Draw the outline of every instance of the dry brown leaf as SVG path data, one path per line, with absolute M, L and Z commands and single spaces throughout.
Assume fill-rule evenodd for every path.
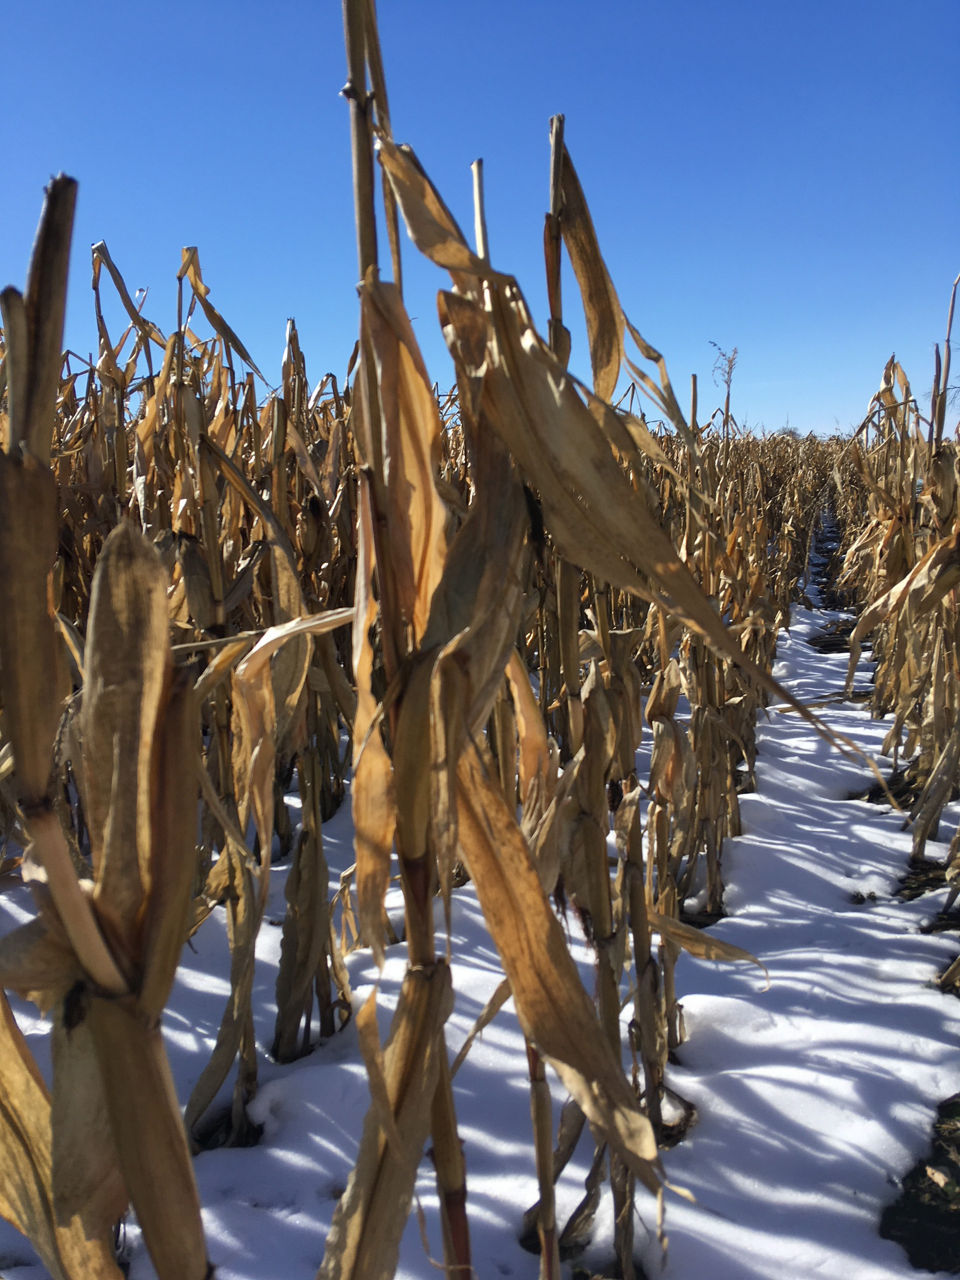
M 487 277 L 493 275 L 489 265 L 470 249 L 458 225 L 436 189 L 424 172 L 411 148 L 397 145 L 388 137 L 380 137 L 378 153 L 379 161 L 388 176 L 411 238 L 420 250 L 435 263 L 449 271 L 458 284 L 468 284 L 470 277 Z
M 152 755 L 164 686 L 170 664 L 166 599 L 167 577 L 157 552 L 130 523 L 123 523 L 109 536 L 98 560 L 93 582 L 85 652 L 86 679 L 81 700 L 80 727 L 82 741 L 85 814 L 90 833 L 95 879 L 94 900 L 99 917 L 116 950 L 118 958 L 132 975 L 139 967 L 143 904 L 151 889 Z
M 153 746 L 153 774 L 155 781 L 149 894 L 143 933 L 143 976 L 138 998 L 139 1007 L 148 1020 L 158 1019 L 168 999 L 191 918 L 192 892 L 198 865 L 196 846 L 198 779 L 201 766 L 199 708 L 193 696 L 187 672 L 178 672 L 167 696 Z
M 23 346 L 22 337 L 26 337 L 26 367 L 23 374 L 11 380 L 10 389 L 16 393 L 10 403 L 10 440 L 14 449 L 23 443 L 27 452 L 42 463 L 49 464 L 63 346 L 63 332 L 71 239 L 78 182 L 62 173 L 53 178 L 45 190 L 45 200 L 31 258 L 23 304 L 26 334 L 17 334 L 16 346 Z M 9 351 L 13 334 L 7 334 L 7 346 Z
M 144 320 L 139 309 L 134 305 L 121 274 L 115 264 L 104 241 L 92 245 L 91 252 L 96 273 L 101 262 L 107 269 L 124 309 L 133 325 L 146 341 L 153 341 L 161 348 L 165 348 L 166 342 L 162 334 L 152 322 Z
M 64 1226 L 77 1214 L 90 1238 L 108 1239 L 116 1223 L 127 1212 L 129 1200 L 110 1123 L 104 1088 L 90 1030 L 85 1020 L 86 998 L 81 988 L 74 988 L 70 998 L 58 1006 L 52 1028 L 53 1092 L 51 1118 L 52 1140 L 52 1183 L 56 1220 Z
M 321 1000 L 322 983 L 327 979 L 327 957 L 331 948 L 331 922 L 329 900 L 329 873 L 323 850 L 320 802 L 322 764 L 317 752 L 310 750 L 298 754 L 297 766 L 301 801 L 301 832 L 284 888 L 286 907 L 282 931 L 280 961 L 275 988 L 277 1011 L 271 1056 L 278 1061 L 291 1061 L 306 1051 L 314 989 Z M 321 1037 L 329 1032 L 321 1005 Z M 342 993 L 341 974 L 335 977 Z
M 353 622 L 354 608 L 346 608 L 306 617 L 299 617 L 267 629 L 261 638 L 239 663 L 233 674 L 234 710 L 240 750 L 235 749 L 233 765 L 238 799 L 245 796 L 246 802 L 241 808 L 241 828 L 245 827 L 247 817 L 252 810 L 261 844 L 261 856 L 268 865 L 273 830 L 274 776 L 278 730 L 274 689 L 271 673 L 271 658 L 290 641 L 316 634 L 322 634 Z
M 216 867 L 225 864 L 227 879 L 227 929 L 231 960 L 230 977 L 231 990 L 221 1022 L 213 1052 L 194 1086 L 184 1112 L 184 1126 L 193 1138 L 199 1121 L 215 1098 L 243 1047 L 243 1039 L 248 1026 L 254 968 L 256 939 L 262 914 L 258 906 L 261 896 L 252 861 L 246 850 L 228 835 L 226 849 L 222 851 Z M 242 1101 L 238 1111 L 242 1114 L 243 1090 L 239 1072 L 234 1097 Z
M 404 1157 L 403 1146 L 392 1108 L 377 1020 L 377 989 L 375 986 L 356 1015 L 358 1038 L 366 1069 L 371 1096 L 371 1109 L 395 1156 L 402 1161 Z
M 475 749 L 469 746 L 458 763 L 458 804 L 462 854 L 475 884 L 490 935 L 495 942 L 515 999 L 518 1018 L 525 1034 L 552 1065 L 601 1138 L 607 1140 L 647 1187 L 654 1191 L 660 1185 L 656 1138 L 602 1029 L 567 948 L 561 926 L 550 907 L 522 835 L 498 788 L 492 783 Z
M 238 353 L 245 362 L 264 382 L 266 381 L 245 347 L 233 330 L 208 300 L 209 288 L 204 284 L 201 274 L 197 247 L 185 247 L 182 251 L 182 260 L 178 278 L 187 277 L 207 320 L 211 327 L 226 344 Z
M 44 1014 L 84 977 L 84 973 L 54 913 L 48 911 L 47 918 L 35 918 L 0 939 L 0 987 L 15 991 L 24 998 L 33 1001 Z
M 0 453 L 0 578 L 16 607 L 7 606 L 0 610 L 0 676 L 7 739 L 13 744 L 18 786 L 23 802 L 30 808 L 45 796 L 51 768 L 52 747 L 60 711 L 49 677 L 56 667 L 55 635 L 48 591 L 48 578 L 56 558 L 58 540 L 56 486 L 52 473 L 29 458 L 23 461 Z
M 524 822 L 537 821 L 550 801 L 557 782 L 555 763 L 551 755 L 546 727 L 534 694 L 526 667 L 518 652 L 514 650 L 507 665 L 506 676 L 511 690 L 519 740 L 519 795 L 524 814 Z
M 754 964 L 763 971 L 769 988 L 770 978 L 768 970 L 757 958 L 747 951 L 715 937 L 705 930 L 701 930 L 648 908 L 648 921 L 652 930 L 697 958 L 715 961 L 744 961 Z
M 381 1105 L 372 1105 L 365 1119 L 359 1154 L 345 1191 L 335 1211 L 318 1280 L 391 1280 L 396 1270 L 400 1239 L 409 1213 L 416 1173 L 431 1123 L 432 1105 L 438 1082 L 441 1055 L 445 1053 L 442 1030 L 453 1004 L 450 970 L 444 962 L 438 962 L 429 969 L 411 969 L 406 973 L 384 1056 L 383 1075 L 399 1143 L 388 1143 L 381 1125 Z
M 312 642 L 308 633 L 297 637 L 292 643 L 286 643 L 270 665 L 275 704 L 277 749 L 280 754 L 286 756 L 296 747 L 293 739 L 296 732 L 307 676 L 312 656 Z M 272 592 L 271 609 L 274 626 L 281 625 L 303 617 L 308 612 L 300 585 L 294 554 L 287 538 L 279 543 L 273 534 L 268 533 Z
M 198 1195 L 184 1126 L 159 1027 L 147 1028 L 134 1000 L 127 998 L 111 1000 L 93 997 L 86 1014 L 100 1071 L 112 1129 L 124 1175 L 154 1267 L 161 1280 L 206 1280 L 209 1271 Z
M 380 516 L 385 519 L 390 552 L 389 574 L 400 616 L 385 619 L 387 626 L 411 628 L 414 642 L 419 642 L 426 627 L 431 599 L 442 574 L 446 550 L 447 509 L 438 492 L 436 478 L 439 471 L 442 427 L 433 391 L 409 321 L 396 288 L 369 275 L 361 290 L 361 327 L 376 365 L 387 506 Z
M 374 658 L 372 635 L 379 608 L 373 591 L 374 553 L 370 486 L 365 483 L 360 487 L 358 519 L 358 559 L 356 577 L 356 620 L 353 632 L 353 664 L 356 675 L 358 699 L 353 741 L 354 783 L 352 789 L 352 810 L 355 833 L 358 909 L 361 937 L 371 946 L 378 967 L 384 963 L 383 905 L 389 879 L 390 861 L 396 826 L 396 812 L 392 765 L 381 736 L 379 703 L 371 687 Z
M 5 1155 L 0 1164 L 0 1214 L 31 1240 L 53 1280 L 76 1280 L 80 1276 L 94 1280 L 120 1280 L 121 1273 L 114 1260 L 112 1243 L 107 1237 L 88 1241 L 81 1223 L 74 1217 L 66 1227 L 56 1226 L 53 1203 L 51 1109 L 49 1096 L 39 1071 L 14 1018 L 5 994 L 0 990 L 0 1147 Z
M 960 582 L 960 531 L 935 543 L 905 577 L 871 604 L 861 615 L 850 638 L 851 651 L 846 683 L 847 696 L 852 690 L 855 671 L 864 638 L 888 617 L 906 614 L 908 627 L 916 619 L 932 610 L 946 594 Z
M 491 1022 L 512 996 L 509 982 L 504 978 L 489 998 L 468 1034 L 451 1065 L 450 1071 L 451 1077 L 455 1076 L 465 1060 L 475 1040 Z
M 602 257 L 591 217 L 580 183 L 566 147 L 563 147 L 561 180 L 563 202 L 560 218 L 560 229 L 579 285 L 584 307 L 595 391 L 602 400 L 609 401 L 613 396 L 619 376 L 623 353 L 623 318 L 618 298 Z

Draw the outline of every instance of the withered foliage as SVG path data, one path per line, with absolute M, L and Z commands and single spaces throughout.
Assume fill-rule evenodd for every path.
M 456 1119 L 450 1063 L 444 1029 L 453 998 L 447 941 L 434 937 L 434 905 L 472 878 L 505 977 L 476 1031 L 512 996 L 528 1046 L 533 1152 L 541 1193 L 522 1226 L 547 1280 L 586 1236 L 607 1180 L 614 1200 L 619 1274 L 632 1277 L 635 1183 L 662 1197 L 661 1144 L 677 1140 L 693 1110 L 669 1088 L 669 1055 L 685 1036 L 673 975 L 680 952 L 733 963 L 754 958 L 696 928 L 724 911 L 723 843 L 739 831 L 738 795 L 753 784 L 756 716 L 769 696 L 811 719 L 770 677 L 777 637 L 804 582 L 815 534 L 833 531 L 845 566 L 839 584 L 862 609 L 852 650 L 874 635 L 876 713 L 894 715 L 886 748 L 909 766 L 918 858 L 956 784 L 960 748 L 956 588 L 960 580 L 957 447 L 945 434 L 948 353 L 925 419 L 894 361 L 854 442 L 744 432 L 726 404 L 701 423 L 695 382 L 684 410 L 661 357 L 623 312 L 557 117 L 551 124 L 550 200 L 544 239 L 550 315 L 547 340 L 538 334 L 516 278 L 494 266 L 483 214 L 482 169 L 475 168 L 476 236 L 469 242 L 411 150 L 393 138 L 372 0 L 344 3 L 360 273 L 360 335 L 343 386 L 329 373 L 311 390 L 294 323 L 289 324 L 278 389 L 260 396 L 251 355 L 212 303 L 195 248 L 185 249 L 178 277 L 178 328 L 167 337 L 134 304 L 104 243 L 92 248 L 98 361 L 86 369 L 59 354 L 74 183 L 52 183 L 25 296 L 4 290 L 0 383 L 0 697 L 0 866 L 31 883 L 38 916 L 0 943 L 0 984 L 52 1012 L 54 1078 L 47 1090 L 0 991 L 0 1212 L 29 1236 L 54 1277 L 116 1276 L 109 1229 L 132 1201 L 160 1277 L 204 1277 L 208 1267 L 191 1160 L 219 1089 L 236 1065 L 232 1108 L 220 1140 L 246 1143 L 258 1070 L 250 994 L 274 848 L 290 859 L 272 1055 L 286 1062 L 333 1035 L 353 1013 L 344 951 L 366 944 L 380 963 L 395 940 L 384 907 L 391 875 L 404 887 L 408 967 L 386 1045 L 378 1037 L 374 998 L 355 1013 L 372 1095 L 356 1165 L 336 1211 L 318 1276 L 356 1280 L 392 1276 L 424 1146 L 430 1140 L 443 1218 L 446 1273 L 471 1276 L 466 1165 Z M 159 1030 L 182 944 L 220 904 L 226 910 L 232 983 L 214 1050 L 180 1118 Z M 439 401 L 402 302 L 400 221 L 418 250 L 450 277 L 437 302 L 457 385 Z M 331 902 L 321 828 L 343 800 L 350 768 L 356 857 Z M 570 374 L 559 280 L 568 253 L 587 322 L 592 387 Z M 582 1203 L 566 1224 L 556 1220 L 553 1186 L 587 1126 L 596 1148 Z M 577 913 L 597 954 L 594 990 L 580 981 L 555 902 Z M 376 190 L 384 200 L 393 282 L 378 269 Z M 100 287 L 116 290 L 127 327 L 109 333 Z M 295 776 L 303 813 L 295 836 L 282 797 Z M 555 1127 L 546 1068 L 570 1093 Z M 637 776 L 637 750 L 648 736 L 649 772 Z
M 959 276 L 951 291 L 943 359 L 938 345 L 929 410 L 925 415 L 901 366 L 892 355 L 884 370 L 881 384 L 843 462 L 847 475 L 835 474 L 838 491 L 842 493 L 843 567 L 840 583 L 862 609 L 852 636 L 847 691 L 852 688 L 854 668 L 864 641 L 870 636 L 877 665 L 871 694 L 874 715 L 892 717 L 882 751 L 904 767 L 898 790 L 913 829 L 913 861 L 922 862 L 928 839 L 937 839 L 942 810 L 956 794 L 960 770 L 960 612 L 956 589 L 960 581 L 960 518 L 957 511 L 960 464 L 956 435 L 946 435 L 952 323 Z M 948 876 L 960 875 L 960 832 L 951 843 Z

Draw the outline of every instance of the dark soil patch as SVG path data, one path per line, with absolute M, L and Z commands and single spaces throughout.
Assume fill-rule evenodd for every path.
M 820 592 L 821 606 L 829 610 L 842 611 L 851 611 L 859 609 L 859 605 L 853 592 L 837 590 L 835 586 L 835 582 L 839 572 L 840 561 L 837 557 L 825 570 L 814 575 Z
M 850 610 L 856 608 L 857 603 L 853 591 L 838 589 L 836 585 L 842 570 L 839 539 L 834 529 L 825 521 L 818 530 L 814 551 L 810 558 L 809 565 L 810 578 L 819 589 L 821 606 L 830 610 Z
M 894 770 L 885 780 L 886 788 L 875 778 L 859 787 L 847 793 L 847 800 L 864 800 L 870 803 L 885 805 L 890 803 L 887 791 L 905 811 L 911 810 L 919 799 L 929 776 L 929 771 L 921 772 L 917 760 L 912 760 L 905 765 Z M 954 787 L 949 798 L 952 803 L 960 797 L 960 789 Z M 929 838 L 937 839 L 936 831 Z M 855 694 L 850 700 L 856 700 Z
M 657 1134 L 658 1145 L 661 1150 L 670 1150 L 686 1139 L 687 1135 L 697 1122 L 698 1114 L 694 1104 L 666 1086 L 667 1097 L 675 1106 L 680 1108 L 680 1113 L 677 1119 L 662 1123 Z
M 604 1267 L 598 1272 L 580 1267 L 575 1267 L 572 1274 L 571 1280 L 620 1280 L 623 1273 L 617 1262 L 613 1261 L 609 1267 Z M 637 1260 L 633 1260 L 633 1266 L 637 1280 L 645 1280 L 647 1274 Z
M 685 908 L 681 908 L 680 917 L 681 922 L 698 929 L 705 929 L 714 925 L 719 921 L 725 918 L 727 913 L 722 909 L 710 911 L 711 910 L 689 911 Z
M 238 1123 L 235 1123 L 231 1107 L 227 1106 L 207 1114 L 196 1127 L 193 1134 L 194 1143 L 197 1150 L 208 1151 L 226 1147 L 236 1147 L 243 1148 L 257 1146 L 262 1137 L 264 1126 L 253 1122 L 244 1111 Z
M 911 762 L 907 766 L 895 769 L 885 781 L 886 790 L 876 778 L 868 782 L 862 788 L 858 787 L 847 793 L 847 800 L 861 800 L 880 805 L 889 805 L 891 796 L 905 810 L 911 808 L 922 790 L 923 783 L 919 777 L 915 763 Z
M 946 883 L 946 868 L 944 863 L 927 859 L 923 859 L 916 863 L 910 863 L 905 874 L 899 878 L 899 888 L 896 896 L 905 901 L 910 901 L 944 887 Z
M 919 1269 L 960 1274 L 960 1093 L 941 1103 L 934 1123 L 931 1148 L 904 1179 L 900 1197 L 883 1211 L 880 1224 L 880 1236 L 897 1242 L 905 1250 L 912 1266 Z
M 853 689 L 847 697 L 846 700 L 850 702 L 866 702 L 872 699 L 874 691 L 871 686 L 867 688 Z
M 623 1271 L 617 1259 L 612 1257 L 605 1261 L 599 1261 L 586 1265 L 575 1260 L 590 1246 L 590 1226 L 592 1222 L 592 1213 L 587 1209 L 588 1220 L 584 1234 L 565 1243 L 561 1237 L 559 1244 L 559 1254 L 562 1261 L 572 1263 L 571 1280 L 622 1280 Z M 536 1223 L 536 1205 L 525 1213 L 523 1227 L 517 1241 L 527 1252 L 539 1256 L 541 1251 L 539 1235 Z M 647 1273 L 636 1256 L 632 1261 L 636 1280 L 647 1280 Z
M 735 791 L 737 795 L 749 794 L 755 792 L 756 788 L 754 778 L 746 767 L 738 767 L 734 773 Z
M 933 934 L 952 931 L 960 931 L 960 909 L 954 908 L 939 912 L 932 920 L 921 925 L 920 932 L 924 934 Z
M 836 621 L 807 638 L 806 644 L 823 653 L 847 652 L 849 648 L 849 638 L 856 624 L 856 620 L 852 618 L 844 618 Z

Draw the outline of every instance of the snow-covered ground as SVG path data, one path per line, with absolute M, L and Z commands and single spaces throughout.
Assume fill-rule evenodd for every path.
M 956 951 L 955 938 L 918 931 L 943 903 L 943 892 L 905 903 L 893 896 L 911 846 L 899 815 L 843 797 L 869 778 L 864 766 L 841 758 L 795 715 L 773 712 L 759 731 L 758 792 L 741 798 L 744 834 L 724 847 L 728 918 L 715 925 L 715 934 L 755 954 L 769 970 L 770 985 L 751 964 L 720 965 L 684 957 L 677 968 L 688 1036 L 667 1081 L 697 1108 L 698 1120 L 683 1142 L 663 1156 L 668 1179 L 695 1199 L 667 1194 L 667 1261 L 661 1259 L 653 1201 L 638 1197 L 637 1254 L 650 1277 L 722 1280 L 884 1280 L 915 1275 L 900 1247 L 877 1236 L 878 1215 L 927 1143 L 937 1102 L 960 1089 L 960 1003 L 930 985 Z M 220 1280 L 313 1280 L 335 1205 L 353 1162 L 369 1094 L 353 1024 L 303 1060 L 282 1068 L 261 1053 L 261 1086 L 251 1113 L 265 1127 L 259 1147 L 203 1153 L 195 1161 L 210 1254 Z M 523 1211 L 537 1198 L 523 1040 L 509 1003 L 474 1046 L 453 1083 L 468 1169 L 468 1200 L 475 1268 L 478 1278 L 536 1277 L 538 1263 L 516 1241 Z M 225 927 L 218 914 L 203 927 L 185 954 L 164 1023 L 168 1050 L 183 1101 L 210 1053 L 229 986 Z M 452 945 L 456 1008 L 447 1026 L 448 1049 L 454 1054 L 502 976 L 473 891 L 469 886 L 456 894 Z M 805 641 L 832 616 L 796 609 L 790 633 L 781 637 L 776 675 L 803 700 L 819 699 L 841 689 L 847 656 L 820 654 Z M 433 1278 L 441 1248 L 432 1166 L 425 1155 L 417 1184 L 418 1208 L 407 1227 L 397 1275 L 408 1280 Z M 269 1046 L 284 899 L 282 867 L 275 873 L 260 941 L 254 997 L 259 1044 Z M 820 712 L 829 724 L 875 755 L 884 734 L 861 704 L 833 702 Z M 21 1236 L 0 1222 L 0 1274 L 10 1280 L 39 1280 L 45 1274 Z M 558 1218 L 562 1223 L 580 1199 L 592 1151 L 588 1135 L 558 1184 Z M 323 830 L 333 887 L 352 858 L 348 805 Z M 386 1036 L 405 963 L 403 945 L 392 948 L 379 984 L 381 1035 Z M 613 1215 L 606 1195 L 583 1266 L 609 1258 Z M 19 889 L 0 893 L 0 932 L 30 915 L 30 900 Z M 362 1002 L 378 976 L 366 952 L 348 958 L 355 999 Z M 43 1022 L 18 1001 L 17 1013 L 44 1070 L 49 1062 Z M 134 1224 L 126 1230 L 132 1280 L 154 1275 Z M 586 982 L 592 981 L 589 949 L 580 939 L 572 944 Z

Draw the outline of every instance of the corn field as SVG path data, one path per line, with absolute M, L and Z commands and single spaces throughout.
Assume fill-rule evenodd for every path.
M 877 785 L 904 810 L 919 867 L 960 782 L 960 456 L 947 411 L 953 298 L 928 406 L 892 358 L 853 438 L 752 434 L 738 425 L 729 396 L 711 416 L 671 382 L 665 359 L 626 315 L 604 261 L 559 115 L 551 121 L 544 245 L 550 315 L 546 337 L 536 331 L 520 285 L 486 242 L 482 167 L 474 167 L 475 228 L 465 235 L 410 147 L 395 141 L 371 0 L 344 3 L 359 275 L 359 330 L 346 378 L 310 383 L 295 324 L 289 323 L 279 385 L 269 393 L 241 339 L 212 304 L 196 248 L 185 248 L 177 278 L 178 328 L 165 335 L 134 304 L 105 242 L 92 246 L 96 363 L 61 355 L 75 182 L 61 175 L 49 185 L 25 292 L 4 289 L 0 381 L 0 878 L 30 885 L 36 917 L 0 940 L 0 985 L 49 1014 L 53 1070 L 46 1082 L 0 990 L 0 1213 L 26 1236 L 55 1280 L 118 1276 L 114 1227 L 132 1207 L 160 1280 L 212 1276 L 193 1162 L 216 1122 L 222 1145 L 252 1143 L 259 1058 L 252 1013 L 255 960 L 274 856 L 290 860 L 270 1056 L 289 1064 L 356 1026 L 371 1096 L 357 1158 L 325 1240 L 317 1240 L 318 1280 L 392 1277 L 422 1155 L 429 1143 L 442 1215 L 444 1275 L 474 1276 L 466 1168 L 445 1025 L 452 1007 L 450 908 L 465 882 L 474 886 L 503 978 L 474 1032 L 478 1036 L 511 997 L 527 1046 L 531 1124 L 528 1143 L 540 1190 L 523 1223 L 542 1280 L 553 1280 L 602 1195 L 613 1202 L 617 1275 L 634 1278 L 636 1189 L 664 1200 L 663 1148 L 685 1140 L 695 1109 L 671 1084 L 671 1060 L 686 1036 L 674 973 L 682 953 L 728 963 L 759 963 L 708 930 L 725 912 L 724 846 L 741 832 L 740 798 L 755 785 L 757 719 L 772 702 L 813 724 L 849 759 L 857 752 L 772 677 L 777 643 L 807 582 L 811 550 L 830 533 L 836 590 L 854 613 L 848 695 L 862 645 L 873 644 L 872 713 L 890 720 Z M 160 1029 L 182 950 L 218 910 L 226 913 L 231 978 L 214 1049 L 181 1112 Z M 456 386 L 441 394 L 425 366 L 402 298 L 401 233 L 439 270 L 438 320 L 456 369 Z M 346 959 L 361 946 L 378 962 L 402 944 L 407 972 L 385 1044 L 377 1031 L 376 1000 L 354 1001 Z M 558 1214 L 554 1186 L 582 1133 L 595 1145 L 586 1199 L 571 1220 Z M 353 865 L 331 894 L 323 826 L 349 802 L 355 836 Z M 583 309 L 593 381 L 572 374 L 565 306 Z M 568 949 L 567 914 L 577 920 L 595 955 L 594 986 L 586 988 Z M 944 864 L 951 908 L 960 890 L 960 830 Z M 112 290 L 127 324 L 109 333 L 101 301 Z M 389 884 L 400 877 L 403 929 L 384 910 Z M 564 253 L 579 288 L 574 303 L 560 295 Z M 556 1116 L 547 1079 L 557 1077 L 569 1100 Z M 295 830 L 283 796 L 299 791 L 301 821 Z M 941 977 L 945 989 L 960 983 L 960 960 Z M 232 1079 L 227 1116 L 214 1103 Z

